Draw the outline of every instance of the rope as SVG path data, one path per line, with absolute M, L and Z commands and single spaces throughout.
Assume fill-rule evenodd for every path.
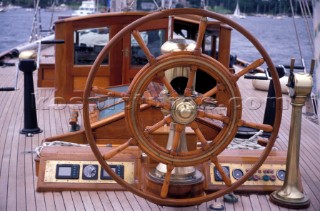
M 304 0 L 299 0 L 299 2 L 303 18 L 304 21 L 306 26 L 306 30 L 308 34 L 309 42 L 311 46 L 312 50 L 312 54 L 314 51 L 314 46 L 313 39 L 311 33 L 310 26 L 309 28 L 309 23 L 307 17 L 307 9 L 309 13 L 308 15 L 311 17 L 311 13 L 308 5 L 306 1 Z
M 55 141 L 51 142 L 45 142 L 40 146 L 36 147 L 34 151 L 35 151 L 35 152 L 40 158 L 40 154 L 42 150 L 46 147 L 57 146 L 69 146 L 84 147 L 88 147 L 89 145 L 84 144 L 80 144 L 68 142 L 60 141 Z
M 39 34 L 39 21 L 37 16 L 38 14 L 37 15 L 39 8 L 39 4 L 40 0 L 36 0 L 38 1 L 34 2 L 35 6 L 34 12 L 34 16 L 33 21 L 31 33 L 29 40 L 29 42 L 31 42 L 40 38 L 38 36 Z
M 53 1 L 52 6 L 52 11 L 50 21 L 50 29 L 54 28 L 53 27 L 53 16 L 55 9 L 54 11 L 55 7 L 55 1 Z
M 291 8 L 293 21 L 296 34 L 296 36 L 298 44 L 300 55 L 301 59 L 303 58 L 302 53 L 300 42 L 299 37 L 297 30 L 297 28 L 294 16 L 295 16 L 294 12 L 293 3 L 292 5 L 292 0 L 290 0 L 290 4 Z
M 227 148 L 228 149 L 241 149 L 258 150 L 264 150 L 265 148 L 265 147 L 260 145 L 257 143 L 258 137 L 259 136 L 263 133 L 263 130 L 258 131 L 258 132 L 248 139 L 246 139 L 234 138 Z

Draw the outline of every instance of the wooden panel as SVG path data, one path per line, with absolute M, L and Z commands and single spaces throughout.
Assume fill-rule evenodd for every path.
M 123 62 L 122 71 L 122 82 L 123 84 L 131 82 L 135 76 L 143 66 L 144 65 L 138 66 L 140 65 L 131 65 L 131 34 L 129 35 L 124 36 L 123 41 L 124 50 L 123 55 L 123 59 L 122 64 Z M 161 30 L 161 29 L 165 31 L 165 35 L 164 40 L 165 42 L 168 38 L 168 18 L 164 18 L 162 19 L 154 20 L 142 25 L 136 29 L 140 31 L 145 31 L 157 29 Z
M 168 137 L 169 139 L 170 126 L 164 126 L 155 131 L 151 134 L 153 138 L 161 147 L 165 148 L 167 147 Z M 195 150 L 197 146 L 197 137 L 194 132 L 191 128 L 187 127 L 186 130 L 186 135 L 187 149 L 190 150 Z
M 223 25 L 222 26 L 221 24 L 219 38 L 220 36 L 219 43 L 219 56 L 218 61 L 223 64 L 226 68 L 229 68 L 230 58 L 230 50 L 231 42 L 230 44 L 231 38 L 231 30 L 232 30 L 229 26 Z
M 107 181 L 100 181 L 100 183 L 92 181 L 81 181 L 81 175 L 79 175 L 79 181 L 69 181 L 65 180 L 65 182 L 59 180 L 55 181 L 55 175 L 44 175 L 49 172 L 55 174 L 55 166 L 47 166 L 51 163 L 69 163 L 77 163 L 78 160 L 80 165 L 83 163 L 93 163 L 101 166 L 97 163 L 96 159 L 90 148 L 86 147 L 81 147 L 76 150 L 72 147 L 56 146 L 58 147 L 47 147 L 42 150 L 40 158 L 36 164 L 39 165 L 38 179 L 37 186 L 37 191 L 51 191 L 74 190 L 125 190 L 118 184 L 113 182 L 109 183 L 104 183 Z M 136 176 L 140 174 L 136 173 L 140 171 L 137 161 L 140 157 L 140 150 L 135 147 L 130 147 L 124 150 L 123 153 L 116 154 L 112 159 L 108 160 L 117 164 L 123 162 L 134 163 L 134 168 L 136 172 L 133 179 L 130 175 L 132 176 L 131 172 L 123 172 L 129 175 L 130 179 L 134 182 L 142 180 Z M 113 148 L 109 147 L 104 147 L 100 149 L 102 154 L 106 153 Z M 99 175 L 100 173 L 100 167 L 99 168 Z M 79 174 L 82 172 L 80 170 Z
M 121 85 L 122 83 L 122 77 L 123 71 L 122 73 L 123 63 L 123 57 L 125 54 L 126 53 L 122 51 L 125 50 L 126 50 L 127 46 L 123 46 L 123 42 L 119 41 L 110 51 L 109 53 L 110 63 L 109 61 L 110 69 L 110 84 L 111 86 L 116 85 Z M 110 32 L 109 36 L 112 37 L 116 35 L 124 26 L 125 25 L 112 25 L 114 26 L 110 27 Z
M 53 64 L 43 64 L 42 62 L 39 66 L 38 73 L 38 79 L 37 84 L 38 82 L 38 87 L 54 87 L 55 73 L 55 65 Z
M 77 91 L 82 93 L 82 90 L 84 90 L 87 79 L 87 77 L 73 77 L 73 91 Z M 93 85 L 96 86 L 103 87 L 107 87 L 109 86 L 109 82 L 108 78 L 104 77 L 95 77 Z

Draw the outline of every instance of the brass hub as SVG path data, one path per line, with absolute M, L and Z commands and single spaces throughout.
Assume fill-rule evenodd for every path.
M 188 124 L 190 123 L 196 118 L 197 114 L 197 104 L 190 98 L 179 98 L 173 102 L 171 109 L 171 113 L 172 117 L 175 121 L 176 122 L 182 124 Z

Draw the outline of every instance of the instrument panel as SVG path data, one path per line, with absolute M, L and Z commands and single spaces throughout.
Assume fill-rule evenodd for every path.
M 283 164 L 264 164 L 242 185 L 247 185 L 252 186 L 259 185 L 282 186 L 283 182 L 285 178 L 285 172 L 286 166 Z M 240 179 L 252 166 L 252 164 L 242 164 L 226 163 L 222 163 L 221 165 L 224 171 L 231 181 L 233 183 Z M 210 167 L 210 172 L 211 184 L 216 185 L 225 185 L 222 178 L 220 173 L 212 163 Z
M 76 190 L 84 191 L 95 190 L 124 190 L 124 188 L 119 184 L 106 172 L 95 158 L 90 148 L 88 147 L 80 147 L 74 148 L 66 146 L 56 146 L 54 147 L 48 147 L 43 149 L 40 157 L 36 161 L 36 173 L 38 178 L 37 185 L 37 191 L 53 191 Z M 138 185 L 141 168 L 139 160 L 141 153 L 140 151 L 133 147 L 129 147 L 122 152 L 116 155 L 110 160 L 106 161 L 111 169 L 126 182 L 133 185 Z M 104 147 L 99 149 L 104 153 L 106 153 L 114 148 L 111 147 Z
M 251 177 L 235 190 L 239 192 L 252 192 L 269 193 L 273 191 L 277 190 L 282 187 L 285 179 L 286 171 L 286 151 L 275 150 L 277 151 L 271 151 L 271 152 L 265 161 L 255 173 Z M 259 158 L 259 151 L 247 150 L 226 150 L 218 157 L 219 163 L 225 173 L 232 183 L 236 182 L 240 179 L 252 168 L 255 163 Z M 222 178 L 221 174 L 213 163 L 208 164 L 208 181 L 207 191 L 213 191 L 218 190 L 226 187 L 225 183 Z
M 52 191 L 75 190 L 124 190 L 124 188 L 113 179 L 101 166 L 92 153 L 91 149 L 87 147 L 71 150 L 70 147 L 50 147 L 43 149 L 40 157 L 36 163 L 36 167 L 38 179 L 37 186 L 37 191 Z M 242 185 L 235 191 L 270 192 L 279 189 L 283 184 L 285 178 L 286 160 L 286 152 L 282 151 L 276 151 L 270 153 L 264 164 Z M 147 168 L 156 165 L 156 163 L 152 163 L 141 155 L 141 151 L 134 147 L 129 147 L 108 161 L 109 165 L 114 172 L 126 182 L 135 186 L 143 186 Z M 226 150 L 218 156 L 219 162 L 226 174 L 233 183 L 240 179 L 252 167 L 259 157 L 259 153 L 245 150 Z M 205 190 L 210 192 L 227 187 L 226 186 L 219 172 L 213 163 L 207 162 L 202 165 L 197 167 L 205 176 L 206 180 Z M 100 149 L 105 153 L 112 148 L 108 149 L 105 147 Z
M 44 178 L 44 182 L 52 182 L 59 183 L 63 182 L 72 183 L 116 183 L 112 178 L 100 165 L 97 161 L 78 161 L 56 160 L 47 160 Z M 110 167 L 115 173 L 126 181 L 130 184 L 134 184 L 134 162 L 109 162 Z

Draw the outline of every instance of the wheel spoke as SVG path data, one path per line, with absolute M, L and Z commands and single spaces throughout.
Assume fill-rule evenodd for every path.
M 145 54 L 150 64 L 151 62 L 151 64 L 155 63 L 156 60 L 149 50 L 147 46 L 143 40 L 143 38 L 141 36 L 139 31 L 138 30 L 134 30 L 132 33 L 135 39 L 138 43 L 141 48 Z
M 172 121 L 172 119 L 170 115 L 167 115 L 167 116 L 162 119 L 162 120 L 151 126 L 147 126 L 145 130 L 145 132 L 149 134 L 155 131 L 166 124 L 170 124 Z
M 221 121 L 226 124 L 228 124 L 230 120 L 231 119 L 227 116 L 226 116 L 219 114 L 214 114 L 208 113 L 203 110 L 198 110 L 198 117 L 202 118 L 205 117 L 215 120 L 217 120 Z
M 212 162 L 215 166 L 219 172 L 223 180 L 227 186 L 231 186 L 232 184 L 230 179 L 226 174 L 222 167 L 218 161 L 217 157 L 216 156 L 212 156 L 214 157 L 211 157 L 211 160 Z
M 171 96 L 172 97 L 178 97 L 178 93 L 176 91 L 172 86 L 169 81 L 166 77 L 164 73 L 165 72 L 160 72 L 162 73 L 158 73 L 157 76 L 161 81 L 167 89 Z
M 185 130 L 185 126 L 181 124 L 176 124 L 175 127 L 174 133 L 173 140 L 171 148 L 171 154 L 173 155 L 177 154 L 177 149 L 179 145 L 180 141 L 180 136 L 182 131 Z
M 209 146 L 206 139 L 203 134 L 199 128 L 198 124 L 195 121 L 190 124 L 191 127 L 194 131 L 197 137 L 201 143 L 201 146 L 205 151 Z
M 202 17 L 200 21 L 198 32 L 198 35 L 196 43 L 195 51 L 194 51 L 196 55 L 200 55 L 202 50 L 201 51 L 202 47 L 202 44 L 205 32 L 207 25 L 207 17 Z
M 106 100 L 110 97 L 106 95 L 99 95 L 101 96 L 89 97 L 88 100 L 90 102 L 101 102 Z
M 264 59 L 263 58 L 259 58 L 261 59 L 258 59 L 243 69 L 239 72 L 235 74 L 234 75 L 235 80 L 237 80 L 244 75 L 250 71 L 260 66 L 264 63 Z
M 152 99 L 152 97 L 148 97 L 146 98 L 142 98 L 142 103 L 148 104 L 153 106 L 155 107 L 159 107 L 164 109 L 169 110 L 171 106 L 170 107 L 170 103 L 155 101 L 157 100 Z
M 130 138 L 130 139 L 121 145 L 117 146 L 119 147 L 114 148 L 103 155 L 103 157 L 106 161 L 107 160 L 115 156 L 115 155 L 119 153 L 125 149 L 129 146 L 135 143 L 134 139 L 132 138 Z
M 210 97 L 215 94 L 216 94 L 218 90 L 218 86 L 215 86 L 215 87 L 208 91 L 202 95 L 201 95 L 195 99 L 195 102 L 198 104 L 196 105 L 201 105 L 206 98 Z
M 188 77 L 188 81 L 186 87 L 184 91 L 184 95 L 188 97 L 189 96 L 191 96 L 192 92 L 192 88 L 196 72 L 198 68 L 197 66 L 193 65 L 192 65 L 190 69 L 190 73 Z
M 92 86 L 92 91 L 98 94 L 101 94 L 105 96 L 103 97 L 114 97 L 123 98 L 127 97 L 127 93 L 123 92 L 119 92 L 111 90 L 105 89 L 100 87 L 94 86 L 93 88 Z
M 243 120 L 240 120 L 237 125 L 240 126 L 244 126 L 257 129 L 260 130 L 262 130 L 266 132 L 272 132 L 273 130 L 273 126 L 265 124 L 256 123 L 252 122 L 247 122 Z
M 163 186 L 162 186 L 160 195 L 162 198 L 166 198 L 168 194 L 169 187 L 170 181 L 171 173 L 174 168 L 174 166 L 172 165 L 167 165 L 167 171 L 164 179 Z

